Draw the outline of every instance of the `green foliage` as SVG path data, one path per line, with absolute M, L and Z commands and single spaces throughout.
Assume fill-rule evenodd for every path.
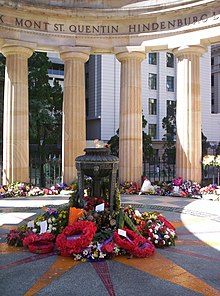
M 0 56 L 0 80 L 4 80 L 5 72 L 5 67 L 6 59 L 1 53 Z
M 202 156 L 204 156 L 208 154 L 208 149 L 210 146 L 210 142 L 207 141 L 207 137 L 205 136 L 203 132 L 202 133 Z M 219 152 L 218 154 L 218 150 L 220 153 L 220 145 L 219 143 L 216 151 L 218 155 L 219 154 L 220 154 Z
M 117 211 L 120 209 L 121 197 L 119 187 L 117 183 L 115 187 L 114 200 L 114 210 Z
M 176 108 L 171 105 L 168 105 L 167 116 L 163 118 L 162 123 L 163 130 L 164 128 L 166 132 L 164 135 L 164 142 L 163 149 L 164 147 L 164 152 L 162 157 L 164 162 L 173 163 L 175 163 L 176 153 L 175 141 L 174 141 L 176 133 Z
M 110 144 L 111 154 L 117 156 L 118 158 L 119 154 L 119 128 L 116 132 L 116 135 L 112 136 L 110 140 L 108 142 L 109 146 Z
M 123 209 L 121 207 L 118 217 L 117 224 L 117 228 L 122 228 L 126 225 L 128 228 L 139 234 L 141 233 L 139 232 L 134 224 L 130 218 L 125 214 Z
M 42 147 L 46 144 L 61 142 L 61 138 L 62 100 L 62 88 L 56 81 L 53 87 L 50 86 L 49 81 L 48 70 L 51 64 L 47 58 L 46 53 L 39 53 L 35 52 L 29 60 L 29 100 L 30 122 L 30 143 L 37 144 L 41 144 Z
M 154 154 L 154 150 L 152 146 L 152 141 L 151 136 L 147 134 L 143 131 L 142 133 L 143 149 L 143 160 L 145 161 L 150 159 Z M 116 136 L 115 134 L 108 142 L 109 146 L 110 144 L 111 154 L 117 156 L 119 156 L 119 128 L 116 132 Z M 143 114 L 142 117 L 142 127 L 143 129 L 146 127 L 147 121 L 144 116 Z

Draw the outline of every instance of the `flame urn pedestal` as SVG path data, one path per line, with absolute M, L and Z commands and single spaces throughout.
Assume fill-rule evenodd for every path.
M 75 160 L 76 164 L 77 174 L 78 178 L 79 194 L 79 198 L 81 202 L 83 201 L 84 191 L 84 175 L 88 176 L 92 178 L 93 196 L 96 197 L 101 197 L 101 179 L 105 177 L 109 177 L 109 200 L 110 210 L 113 211 L 114 201 L 114 194 L 117 174 L 118 168 L 119 158 L 115 156 L 110 154 L 110 149 L 106 147 L 100 148 L 88 148 L 84 149 L 85 155 L 78 156 Z

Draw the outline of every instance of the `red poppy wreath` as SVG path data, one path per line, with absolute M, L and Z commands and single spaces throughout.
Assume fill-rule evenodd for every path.
M 94 223 L 93 222 L 85 221 L 77 221 L 70 225 L 64 228 L 64 229 L 61 234 L 58 235 L 56 240 L 56 244 L 57 248 L 62 256 L 71 256 L 73 253 L 78 254 L 85 248 L 90 244 L 96 231 L 96 227 Z
M 41 254 L 48 253 L 52 252 L 54 247 L 54 243 L 53 242 L 55 238 L 55 236 L 50 233 L 49 233 L 46 232 L 39 235 L 33 234 L 28 236 L 24 238 L 23 242 L 23 246 L 24 246 L 28 247 L 29 251 L 33 253 L 37 253 Z
M 120 235 L 117 230 L 114 233 L 114 240 L 117 245 L 136 257 L 143 258 L 151 256 L 154 252 L 155 250 L 155 246 L 149 241 L 142 236 L 139 235 L 133 231 L 128 229 L 124 229 L 126 232 L 126 237 L 120 236 Z

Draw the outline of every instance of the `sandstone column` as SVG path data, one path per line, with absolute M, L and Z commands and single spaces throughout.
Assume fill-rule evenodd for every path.
M 28 65 L 27 61 L 34 51 L 30 48 L 13 45 L 6 45 L 2 47 L 2 52 L 6 58 L 5 79 L 4 102 L 4 116 L 3 139 L 3 184 L 19 181 L 22 182 L 29 182 L 29 119 L 28 96 Z
M 64 63 L 64 86 L 63 109 L 62 150 L 62 170 L 63 182 L 70 184 L 77 176 L 75 165 L 75 158 L 80 155 L 84 154 L 84 150 L 86 147 L 86 122 L 85 99 L 85 70 L 84 72 L 85 63 L 89 58 L 89 48 L 80 48 L 60 47 L 60 56 Z
M 130 181 L 137 182 L 140 186 L 141 182 L 141 178 L 143 170 L 142 167 L 143 158 L 142 143 L 142 110 L 141 75 L 141 63 L 146 57 L 145 52 L 132 51 L 130 52 L 120 52 L 116 54 L 117 59 L 121 62 L 120 109 L 119 141 L 119 182 Z
M 201 130 L 201 109 L 200 86 L 200 57 L 206 50 L 201 46 L 187 46 L 180 48 L 174 49 L 174 53 L 178 60 L 177 67 L 177 101 L 176 124 L 177 129 L 176 136 L 176 175 L 181 177 L 185 180 L 189 180 L 201 182 L 201 159 L 202 155 Z

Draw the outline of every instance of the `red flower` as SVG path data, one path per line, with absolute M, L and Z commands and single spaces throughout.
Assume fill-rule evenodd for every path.
M 104 253 L 112 253 L 115 245 L 114 242 L 110 242 L 106 244 L 105 244 L 101 247 L 101 251 Z
M 52 251 L 54 246 L 53 240 L 55 239 L 55 236 L 50 233 L 45 232 L 45 233 L 39 235 L 33 234 L 26 236 L 23 241 L 23 246 L 29 247 L 28 248 L 29 250 L 34 253 L 47 253 Z
M 142 236 L 139 235 L 133 231 L 128 229 L 124 229 L 126 230 L 127 237 L 122 237 L 118 234 L 118 230 L 114 232 L 114 240 L 116 244 L 124 249 L 134 256 L 141 258 L 149 257 L 150 256 L 154 253 L 155 249 L 155 247 L 152 243 Z
M 90 244 L 96 231 L 96 227 L 94 223 L 93 222 L 85 221 L 77 221 L 70 225 L 64 228 L 64 229 L 61 234 L 58 235 L 56 240 L 56 244 L 57 248 L 63 256 L 71 256 L 72 253 L 78 254 L 85 248 Z

